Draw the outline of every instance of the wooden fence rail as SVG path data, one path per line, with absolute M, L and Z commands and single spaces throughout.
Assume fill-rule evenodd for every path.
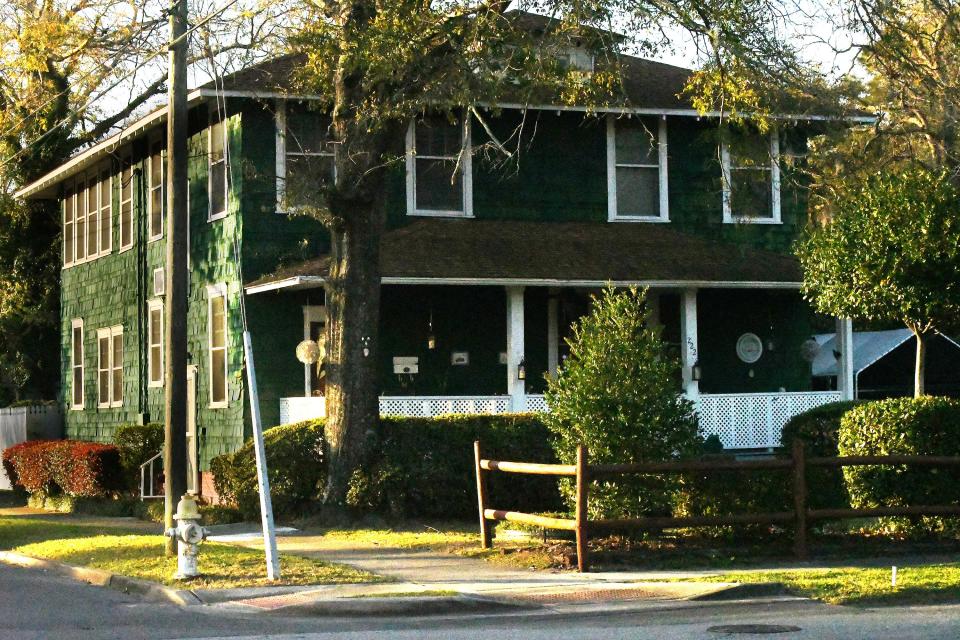
M 588 449 L 579 445 L 575 465 L 547 464 L 491 460 L 482 458 L 481 443 L 477 440 L 474 445 L 481 541 L 482 548 L 491 548 L 493 535 L 490 521 L 504 521 L 575 532 L 578 570 L 584 572 L 589 570 L 588 538 L 590 533 L 610 531 L 721 526 L 748 524 L 794 524 L 794 552 L 799 559 L 807 557 L 807 534 L 809 522 L 818 520 L 892 516 L 960 516 L 960 505 L 933 505 L 867 508 L 809 509 L 807 505 L 808 490 L 806 472 L 809 467 L 840 468 L 847 466 L 905 465 L 942 466 L 960 466 L 960 456 L 912 456 L 906 455 L 823 457 L 807 457 L 802 440 L 793 442 L 791 458 L 745 461 L 717 460 L 698 460 L 632 464 L 588 464 Z M 650 475 L 694 472 L 709 473 L 725 471 L 758 471 L 772 469 L 792 470 L 793 511 L 741 514 L 722 516 L 659 517 L 588 520 L 589 485 L 592 478 L 603 476 Z M 516 511 L 490 508 L 487 490 L 487 475 L 492 472 L 569 477 L 576 478 L 575 518 L 556 518 Z

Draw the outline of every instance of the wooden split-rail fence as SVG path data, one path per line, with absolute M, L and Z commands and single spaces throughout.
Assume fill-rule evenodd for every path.
M 483 548 L 491 548 L 493 539 L 492 521 L 516 522 L 549 529 L 575 532 L 578 571 L 585 572 L 589 569 L 588 539 L 590 535 L 620 530 L 652 530 L 756 524 L 792 525 L 794 530 L 794 553 L 799 558 L 806 558 L 808 550 L 807 535 L 810 522 L 819 520 L 895 516 L 960 516 L 960 505 L 897 506 L 860 509 L 846 508 L 810 509 L 807 503 L 807 468 L 839 468 L 850 466 L 902 465 L 939 466 L 960 466 L 960 456 L 924 456 L 902 455 L 826 457 L 807 457 L 803 442 L 798 440 L 793 443 L 791 457 L 754 460 L 697 460 L 628 464 L 589 464 L 587 447 L 579 445 L 575 464 L 546 464 L 483 459 L 479 440 L 474 445 L 481 542 Z M 588 520 L 589 485 L 592 480 L 628 475 L 656 475 L 695 472 L 708 474 L 726 471 L 761 471 L 774 469 L 792 470 L 793 509 L 788 511 L 714 516 L 652 517 Z M 575 511 L 573 518 L 557 518 L 516 511 L 491 508 L 487 488 L 487 475 L 492 472 L 576 478 Z

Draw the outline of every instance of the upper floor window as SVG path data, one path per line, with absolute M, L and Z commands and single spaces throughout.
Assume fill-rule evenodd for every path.
M 128 156 L 122 160 L 120 173 L 119 200 L 119 208 L 120 252 L 133 246 L 133 188 L 132 163 Z
M 123 326 L 110 327 L 97 330 L 98 352 L 98 408 L 123 406 Z
M 595 59 L 594 55 L 585 49 L 580 47 L 571 47 L 565 52 L 558 55 L 557 59 L 560 65 L 564 69 L 569 69 L 587 72 L 593 72 L 595 65 Z
M 667 158 L 667 124 L 665 119 L 643 118 L 618 119 L 610 115 L 607 123 L 608 220 L 668 222 L 669 212 Z
M 226 290 L 225 285 L 221 284 L 208 287 L 208 338 L 210 377 L 210 407 L 227 407 L 227 313 Z
M 166 204 L 165 181 L 165 154 L 162 140 L 157 140 L 151 144 L 151 152 L 148 162 L 148 196 L 147 200 L 149 221 L 149 237 L 151 241 L 159 239 L 163 236 L 164 222 Z
M 84 409 L 84 356 L 83 333 L 83 319 L 73 319 L 71 323 L 71 395 L 70 405 L 71 409 L 78 410 Z
M 306 103 L 282 100 L 277 103 L 276 113 L 277 125 L 276 143 L 277 206 L 279 212 L 287 212 L 316 203 L 316 195 L 332 182 L 336 175 L 334 146 L 330 137 L 330 116 L 311 108 Z
M 163 302 L 158 299 L 148 301 L 148 325 L 147 329 L 148 341 L 147 347 L 148 355 L 148 386 L 153 387 L 163 386 L 164 376 L 164 348 L 163 344 L 164 332 L 164 313 Z
M 723 195 L 723 222 L 729 223 L 781 224 L 779 148 L 779 135 L 774 129 L 767 137 L 746 132 L 732 133 L 721 141 L 721 152 Z
M 407 210 L 409 215 L 459 216 L 472 218 L 472 171 L 469 120 L 451 121 L 444 116 L 429 116 L 410 124 L 407 135 Z
M 63 213 L 63 249 L 64 266 L 69 266 L 90 260 L 100 256 L 109 254 L 112 248 L 112 177 L 108 167 L 104 167 L 77 178 L 67 188 L 62 207 Z
M 226 150 L 226 141 L 227 129 L 223 120 L 211 124 L 208 130 L 208 191 L 209 201 L 208 220 L 215 220 L 224 217 L 227 212 L 228 194 L 229 188 L 227 171 Z

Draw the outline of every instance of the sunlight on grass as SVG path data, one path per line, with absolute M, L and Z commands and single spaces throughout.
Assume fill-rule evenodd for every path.
M 127 533 L 111 528 L 53 523 L 41 520 L 0 518 L 0 547 L 27 555 L 105 570 L 132 577 L 150 580 L 173 586 L 195 588 L 221 588 L 278 585 L 334 584 L 383 581 L 379 576 L 349 567 L 293 555 L 281 554 L 282 581 L 270 582 L 266 580 L 263 554 L 257 551 L 214 542 L 203 543 L 199 563 L 203 576 L 188 583 L 174 581 L 172 577 L 176 569 L 176 557 L 164 557 L 164 540 L 162 536 Z
M 474 530 L 445 528 L 441 529 L 402 530 L 392 529 L 331 529 L 322 531 L 322 537 L 326 540 L 337 543 L 347 543 L 366 546 L 370 545 L 406 549 L 423 549 L 442 548 L 454 546 L 476 545 L 478 541 L 478 534 Z

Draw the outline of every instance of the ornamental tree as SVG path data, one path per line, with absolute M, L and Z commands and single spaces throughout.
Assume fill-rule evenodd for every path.
M 554 448 L 561 463 L 575 464 L 578 445 L 587 445 L 590 461 L 598 463 L 633 463 L 661 461 L 698 453 L 701 440 L 693 404 L 680 393 L 679 361 L 668 354 L 658 328 L 648 327 L 644 293 L 634 289 L 619 292 L 610 287 L 593 299 L 591 312 L 573 325 L 573 335 L 568 341 L 571 353 L 559 369 L 555 379 L 550 379 L 545 396 L 551 411 L 543 415 L 545 423 L 554 436 Z M 613 482 L 594 483 L 590 488 L 590 516 L 594 518 L 632 517 L 669 512 L 672 492 L 677 488 L 674 478 L 647 476 L 625 476 Z M 575 501 L 575 489 L 570 482 L 561 483 L 561 492 L 572 509 Z
M 859 187 L 846 192 L 835 204 L 833 218 L 823 226 L 814 229 L 798 243 L 797 250 L 804 272 L 803 294 L 819 312 L 874 321 L 899 321 L 916 335 L 915 396 L 924 395 L 925 338 L 955 320 L 960 312 L 960 219 L 957 215 L 960 194 L 945 174 L 934 174 L 922 169 L 912 169 L 901 173 L 876 174 Z

